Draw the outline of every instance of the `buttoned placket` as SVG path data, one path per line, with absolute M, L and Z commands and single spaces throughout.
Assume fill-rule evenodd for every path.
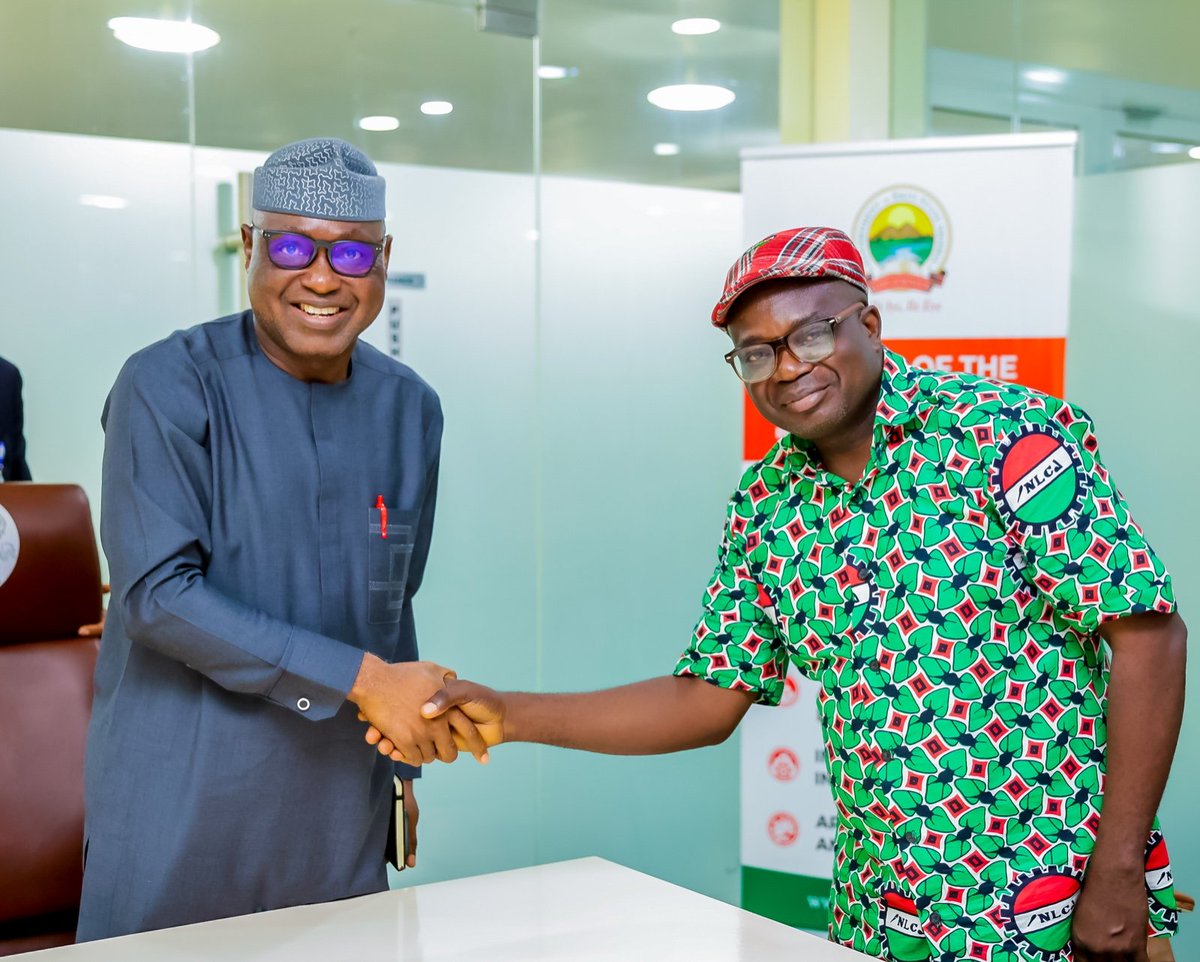
M 870 512 L 867 508 L 871 486 L 889 456 L 889 450 L 902 436 L 898 429 L 882 424 L 876 427 L 871 453 L 862 475 L 858 480 L 851 482 L 832 474 L 823 468 L 810 468 L 812 482 L 836 493 L 837 504 L 840 509 L 852 514 L 861 514 L 864 520 L 863 535 L 868 531 Z M 851 721 L 866 727 L 865 708 L 883 694 L 891 679 L 879 657 L 881 640 L 877 622 L 878 612 L 868 611 L 870 623 L 862 625 L 855 635 L 852 656 L 855 664 L 860 666 L 851 696 Z M 873 746 L 876 752 L 872 769 L 870 791 L 876 802 L 895 819 L 900 815 L 893 807 L 888 788 L 888 769 L 896 760 L 895 752 L 880 745 L 874 731 L 864 731 L 863 735 Z M 855 556 L 852 544 L 846 548 L 840 560 L 860 567 L 873 587 L 873 607 L 882 606 L 874 576 L 873 549 L 869 562 Z M 908 844 L 915 844 L 920 837 L 910 831 L 903 840 Z M 877 684 L 863 670 L 867 668 L 881 676 Z M 869 687 L 872 697 L 864 699 L 859 686 Z

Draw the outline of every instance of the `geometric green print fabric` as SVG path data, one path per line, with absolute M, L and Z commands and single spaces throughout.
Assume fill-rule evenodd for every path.
M 838 821 L 829 925 L 834 940 L 881 959 L 1002 962 L 1070 960 L 1070 917 L 1096 836 L 1104 780 L 1106 660 L 1097 628 L 1107 620 L 1138 612 L 1175 610 L 1171 582 L 1100 461 L 1094 425 L 1077 407 L 1026 388 L 967 375 L 919 371 L 887 351 L 870 462 L 861 480 L 850 485 L 825 471 L 807 444 L 788 435 L 746 473 L 730 503 L 719 558 L 691 644 L 675 669 L 723 687 L 755 692 L 760 703 L 778 704 L 789 662 L 820 685 L 818 703 Z M 1174 932 L 1176 918 L 1169 860 L 1158 828 L 1147 843 L 1147 894 L 1154 934 Z

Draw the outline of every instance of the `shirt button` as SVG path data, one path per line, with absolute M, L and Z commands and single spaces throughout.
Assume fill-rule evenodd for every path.
M 929 915 L 929 921 L 933 926 L 941 926 L 943 921 L 939 912 L 935 911 Z
M 310 700 L 306 697 L 300 697 L 296 703 L 296 707 L 301 711 L 307 711 L 311 705 Z
M 885 750 L 881 752 L 881 757 L 884 763 L 889 762 L 895 758 L 894 753 L 890 750 Z
M 877 658 L 873 658 L 869 661 L 868 665 L 872 670 L 879 671 L 881 668 L 881 661 Z

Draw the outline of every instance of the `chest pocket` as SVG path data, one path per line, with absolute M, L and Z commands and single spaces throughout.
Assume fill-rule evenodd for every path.
M 413 552 L 415 529 L 411 524 L 386 524 L 387 538 L 383 537 L 379 510 L 372 507 L 369 511 L 368 538 L 368 623 L 373 624 L 390 624 L 399 622 L 405 601 L 407 578 Z

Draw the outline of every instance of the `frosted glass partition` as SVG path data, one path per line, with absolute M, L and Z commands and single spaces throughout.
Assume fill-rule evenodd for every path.
M 1195 547 L 1200 530 L 1195 509 L 1195 480 L 1199 473 L 1196 358 L 1200 356 L 1200 315 L 1195 294 L 1195 212 L 1200 210 L 1200 164 L 1152 168 L 1080 178 L 1077 182 L 1071 329 L 1067 359 L 1067 395 L 1090 413 L 1098 424 L 1103 456 L 1142 526 L 1172 572 L 1182 614 L 1191 626 L 1193 640 L 1200 634 L 1200 558 Z M 1170 783 L 1160 812 L 1178 888 L 1193 896 L 1200 887 L 1200 834 L 1195 831 L 1195 800 L 1200 791 L 1200 775 L 1194 763 L 1200 738 L 1196 693 L 1200 688 L 1200 660 L 1193 655 L 1188 674 L 1191 694 Z M 1180 960 L 1200 956 L 1200 936 L 1192 915 L 1184 915 L 1175 951 Z
M 578 690 L 623 683 L 670 672 L 687 643 L 715 560 L 726 504 L 739 476 L 740 387 L 722 359 L 728 339 L 710 326 L 709 312 L 741 244 L 741 197 L 728 193 L 547 177 L 542 180 L 541 356 L 542 373 L 541 527 L 543 531 L 541 683 L 547 690 Z M 722 746 L 668 757 L 628 759 L 546 750 L 542 768 L 540 861 L 594 853 L 728 901 L 739 901 L 736 739 Z M 700 844 L 693 832 L 698 823 L 711 827 Z
M 22 285 L 27 303 L 0 325 L 0 353 L 17 364 L 23 374 L 28 458 L 35 480 L 83 483 L 97 512 L 102 441 L 99 422 L 103 401 L 124 359 L 136 349 L 194 320 L 193 247 L 191 211 L 191 151 L 186 145 L 0 129 L 0 149 L 5 183 L 21 187 L 5 191 L 6 228 L 0 235 L 0 258 Z

